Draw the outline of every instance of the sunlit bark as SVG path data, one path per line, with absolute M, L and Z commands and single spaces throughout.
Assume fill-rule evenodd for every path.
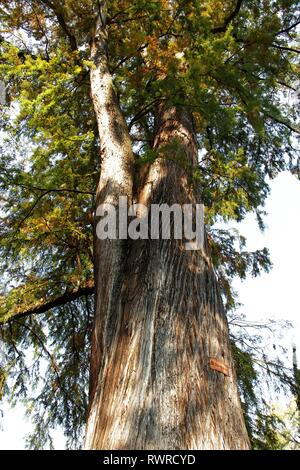
M 93 449 L 248 449 L 249 443 L 238 394 L 234 366 L 229 343 L 227 322 L 206 242 L 203 250 L 186 251 L 181 240 L 133 240 L 100 241 L 96 239 L 95 246 L 96 275 L 96 308 L 92 342 L 91 367 L 90 407 L 86 436 L 86 448 Z M 148 206 L 152 203 L 199 203 L 199 196 L 190 179 L 191 170 L 197 160 L 197 149 L 192 120 L 188 113 L 171 107 L 159 111 L 154 147 L 161 156 L 145 170 L 133 192 L 132 150 L 127 128 L 113 93 L 112 82 L 106 63 L 101 34 L 93 43 L 93 58 L 97 66 L 91 71 L 92 94 L 98 121 L 102 152 L 101 175 L 98 191 L 98 202 L 117 202 L 118 195 L 124 195 Z M 215 358 L 229 367 L 229 376 L 210 368 L 209 358 Z

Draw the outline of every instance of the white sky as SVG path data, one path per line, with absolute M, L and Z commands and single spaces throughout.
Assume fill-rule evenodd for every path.
M 247 314 L 249 320 L 265 319 L 269 318 L 290 320 L 294 325 L 293 331 L 286 334 L 285 345 L 290 345 L 290 366 L 291 364 L 291 345 L 293 341 L 298 347 L 298 357 L 300 349 L 300 324 L 299 309 L 300 278 L 299 274 L 300 266 L 300 252 L 299 248 L 300 234 L 300 213 L 299 209 L 300 195 L 300 182 L 294 177 L 288 173 L 283 173 L 271 183 L 271 193 L 267 201 L 266 208 L 268 215 L 265 220 L 267 227 L 263 234 L 259 230 L 254 216 L 250 215 L 242 223 L 238 224 L 239 231 L 248 238 L 247 249 L 252 250 L 260 249 L 265 246 L 269 248 L 274 266 L 271 272 L 254 279 L 250 278 L 243 282 L 235 281 L 235 287 L 239 294 L 240 300 L 244 305 L 242 311 Z M 23 418 L 24 410 L 20 406 L 12 410 L 5 408 L 5 414 L 2 424 L 3 431 L 0 431 L 0 449 L 23 449 L 25 444 L 24 437 L 31 429 L 30 423 Z M 55 448 L 63 448 L 63 438 L 60 432 L 55 432 Z
M 269 318 L 290 320 L 295 327 L 291 333 L 291 340 L 297 345 L 298 357 L 300 349 L 300 309 L 299 305 L 300 283 L 300 252 L 299 248 L 300 236 L 300 181 L 287 172 L 279 175 L 271 184 L 271 193 L 267 201 L 266 210 L 268 214 L 265 220 L 267 227 L 264 233 L 261 233 L 257 226 L 254 216 L 248 216 L 239 226 L 240 230 L 247 238 L 247 249 L 252 250 L 259 249 L 265 246 L 269 248 L 273 268 L 269 274 L 265 273 L 257 278 L 249 278 L 243 282 L 236 280 L 235 287 L 239 294 L 240 300 L 244 305 L 243 311 L 247 314 L 248 319 L 252 320 Z

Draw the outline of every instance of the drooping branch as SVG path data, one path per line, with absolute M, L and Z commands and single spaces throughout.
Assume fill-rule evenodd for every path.
M 236 4 L 235 8 L 231 13 L 225 20 L 223 25 L 218 27 L 213 28 L 212 31 L 215 34 L 225 32 L 230 24 L 239 13 L 241 9 L 243 1 L 244 0 L 238 0 Z
M 35 339 L 39 344 L 41 348 L 45 355 L 45 357 L 49 359 L 52 369 L 56 377 L 57 383 L 62 393 L 64 394 L 68 401 L 71 401 L 75 408 L 81 411 L 78 403 L 74 400 L 72 396 L 65 387 L 62 381 L 61 375 L 60 375 L 58 366 L 56 364 L 53 354 L 49 351 L 41 337 L 29 326 L 18 322 L 17 323 L 23 328 L 29 332 L 31 336 L 35 338 Z
M 3 320 L 0 319 L 0 325 L 8 323 L 12 321 L 22 319 L 34 314 L 40 314 L 45 313 L 51 310 L 51 309 L 63 306 L 73 301 L 85 296 L 89 296 L 94 294 L 94 281 L 90 279 L 86 284 L 79 287 L 70 291 L 67 291 L 63 294 L 59 296 L 50 298 L 42 304 L 20 312 L 15 314 L 10 317 Z

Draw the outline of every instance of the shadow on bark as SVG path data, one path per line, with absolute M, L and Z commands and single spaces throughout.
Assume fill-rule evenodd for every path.
M 88 433 L 89 447 L 97 449 L 245 449 L 249 446 L 237 389 L 233 362 L 228 336 L 228 326 L 214 272 L 209 260 L 207 244 L 204 251 L 185 251 L 180 241 L 166 240 L 110 241 L 97 241 L 96 249 L 101 263 L 97 274 L 96 311 L 92 352 L 91 403 Z M 196 201 L 193 191 L 178 183 L 181 178 L 185 178 L 184 172 L 174 162 L 163 162 L 167 166 L 151 195 L 150 203 L 184 203 Z M 209 357 L 216 357 L 229 365 L 230 375 L 226 376 L 209 368 Z

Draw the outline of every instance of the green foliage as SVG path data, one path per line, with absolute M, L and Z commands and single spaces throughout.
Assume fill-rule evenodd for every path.
M 77 448 L 81 445 L 83 428 L 85 423 L 87 407 L 87 396 L 89 365 L 89 349 L 91 326 L 93 314 L 93 299 L 89 297 L 82 297 L 81 299 L 36 317 L 32 316 L 24 319 L 16 320 L 1 328 L 1 342 L 6 345 L 4 362 L 5 368 L 1 370 L 1 386 L 12 405 L 23 402 L 26 407 L 28 416 L 32 417 L 33 430 L 27 441 L 28 446 L 32 448 L 42 448 L 47 444 L 51 444 L 51 429 L 60 425 L 66 434 L 68 447 Z
M 240 394 L 248 431 L 253 449 L 272 449 L 277 450 L 294 448 L 299 445 L 299 422 L 300 416 L 297 407 L 297 396 L 293 370 L 285 365 L 286 350 L 280 346 L 280 341 L 287 329 L 291 327 L 289 323 L 281 321 L 277 323 L 271 320 L 265 320 L 261 322 L 255 322 L 247 321 L 244 316 L 238 315 L 234 311 L 229 314 L 229 320 L 231 335 L 231 341 Z M 276 400 L 279 404 L 285 397 L 292 397 L 289 409 L 282 410 L 269 404 Z
M 300 422 L 300 417 L 294 402 L 291 402 L 290 406 L 286 410 L 281 410 L 274 406 L 266 409 L 267 414 L 260 414 L 257 419 L 257 434 L 253 441 L 253 445 L 256 450 L 300 450 L 299 428 Z
M 238 381 L 240 394 L 245 418 L 247 428 L 250 438 L 252 438 L 255 431 L 255 427 L 252 416 L 258 414 L 259 410 L 259 405 L 256 388 L 259 383 L 259 375 L 254 366 L 253 357 L 251 353 L 240 348 L 235 341 L 232 340 L 231 343 Z

